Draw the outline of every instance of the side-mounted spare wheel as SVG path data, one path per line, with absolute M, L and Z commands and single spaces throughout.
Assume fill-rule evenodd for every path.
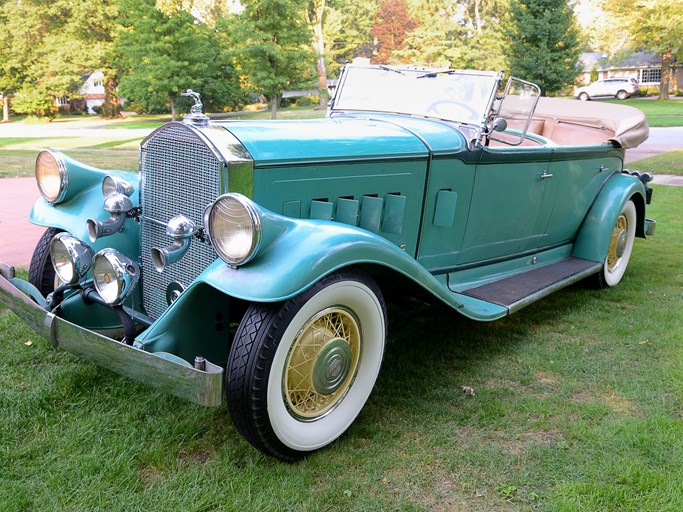
M 32 256 L 29 269 L 29 282 L 32 284 L 45 296 L 54 291 L 58 284 L 55 271 L 52 264 L 50 254 L 50 244 L 53 238 L 63 230 L 55 228 L 47 228 L 39 240 Z
M 379 373 L 386 335 L 386 308 L 379 287 L 368 275 L 356 270 L 342 270 L 329 275 L 301 294 L 287 301 L 271 304 L 251 304 L 238 328 L 230 352 L 226 371 L 228 406 L 236 428 L 253 446 L 270 455 L 289 461 L 300 459 L 307 453 L 330 444 L 348 428 L 360 412 L 371 392 Z
M 636 208 L 633 202 L 629 200 L 624 205 L 616 221 L 611 234 L 607 253 L 602 269 L 597 275 L 597 287 L 602 288 L 611 287 L 617 285 L 621 280 L 625 272 L 629 262 L 634 243 L 637 218 Z

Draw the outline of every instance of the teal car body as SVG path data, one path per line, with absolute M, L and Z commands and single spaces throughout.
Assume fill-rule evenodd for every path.
M 36 174 L 43 193 L 31 212 L 30 220 L 49 229 L 34 253 L 29 284 L 16 278 L 11 265 L 0 265 L 0 299 L 54 344 L 135 379 L 207 406 L 227 403 L 238 430 L 259 450 L 289 461 L 332 442 L 349 426 L 370 394 L 381 361 L 386 331 L 385 298 L 419 289 L 475 321 L 494 321 L 574 282 L 588 278 L 603 286 L 614 286 L 622 279 L 635 239 L 653 233 L 655 224 L 644 213 L 650 199 L 649 176 L 623 170 L 625 148 L 635 146 L 647 136 L 647 124 L 637 110 L 622 106 L 594 115 L 541 97 L 533 84 L 512 78 L 502 95 L 502 77 L 496 73 L 348 66 L 326 119 L 300 121 L 209 122 L 196 105 L 187 119 L 162 126 L 141 142 L 139 174 L 97 170 L 54 152 L 42 156 L 48 164 Z M 424 89 L 407 108 L 390 102 L 416 92 Z M 371 101 L 391 92 L 375 108 Z

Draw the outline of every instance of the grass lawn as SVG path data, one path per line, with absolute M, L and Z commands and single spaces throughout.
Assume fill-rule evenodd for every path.
M 626 166 L 631 169 L 659 174 L 683 175 L 683 150 L 679 150 L 658 155 L 633 162 Z
M 657 186 L 647 215 L 658 220 L 657 235 L 647 240 L 637 239 L 629 270 L 620 286 L 600 292 L 578 284 L 495 323 L 475 323 L 442 306 L 424 306 L 406 310 L 390 305 L 390 335 L 383 367 L 374 392 L 360 417 L 339 441 L 298 464 L 284 464 L 260 454 L 239 437 L 224 409 L 205 409 L 145 387 L 50 346 L 4 309 L 0 309 L 0 497 L 3 511 L 69 510 L 262 511 L 432 510 L 531 511 L 683 511 L 683 323 L 680 318 L 683 310 L 683 188 Z M 473 386 L 476 396 L 466 396 L 459 387 Z
M 138 149 L 122 150 L 100 150 L 66 149 L 64 153 L 84 163 L 104 169 L 113 169 L 137 171 L 138 167 Z M 38 152 L 37 150 L 0 150 L 0 178 L 17 177 L 33 177 L 35 163 Z
M 683 126 L 683 100 L 674 100 L 662 101 L 650 99 L 632 98 L 625 101 L 613 100 L 606 101 L 610 103 L 632 106 L 638 108 L 644 112 L 647 118 L 648 124 L 652 127 L 662 127 Z

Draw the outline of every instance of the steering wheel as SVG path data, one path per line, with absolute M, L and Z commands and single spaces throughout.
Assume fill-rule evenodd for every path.
M 427 113 L 432 113 L 438 117 L 456 117 L 458 111 L 462 111 L 466 112 L 469 119 L 476 119 L 479 115 L 479 113 L 469 106 L 465 104 L 453 100 L 445 99 L 434 101 L 429 105 L 426 110 Z M 443 108 L 448 106 L 450 108 Z M 454 105 L 456 108 L 452 109 Z

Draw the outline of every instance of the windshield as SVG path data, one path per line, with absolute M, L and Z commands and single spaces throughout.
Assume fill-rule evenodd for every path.
M 392 68 L 385 66 L 360 67 L 348 66 L 343 75 L 334 101 L 333 110 L 350 110 L 373 111 L 410 114 L 443 119 L 481 126 L 484 124 L 499 84 L 499 74 L 493 72 Z

